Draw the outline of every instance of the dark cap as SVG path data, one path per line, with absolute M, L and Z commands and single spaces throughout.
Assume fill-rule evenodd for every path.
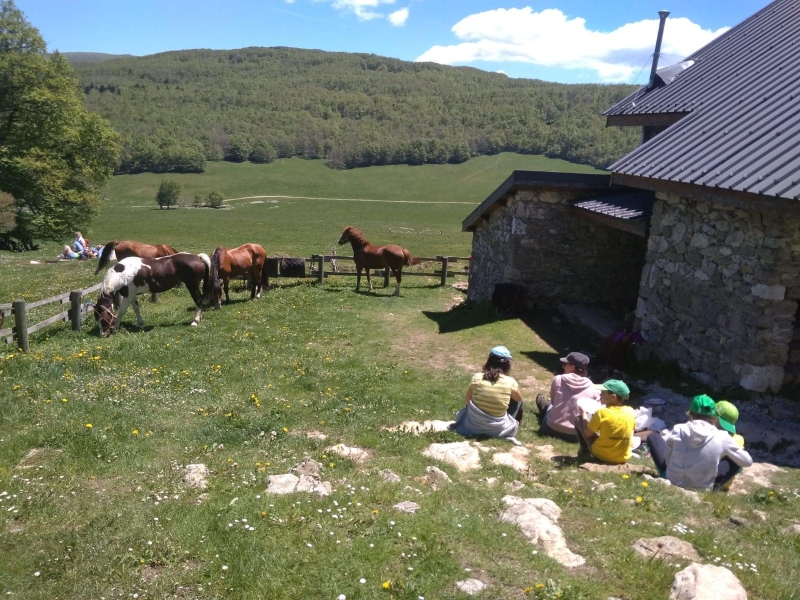
M 590 361 L 589 357 L 579 352 L 572 352 L 567 355 L 559 360 L 563 363 L 568 363 L 574 366 L 582 369 L 586 369 L 589 365 Z

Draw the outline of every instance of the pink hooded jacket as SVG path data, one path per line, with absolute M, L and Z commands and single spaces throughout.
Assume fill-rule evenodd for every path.
M 550 391 L 551 407 L 547 413 L 546 420 L 547 425 L 554 430 L 564 434 L 575 435 L 574 421 L 580 416 L 581 410 L 578 405 L 578 398 L 584 398 L 599 400 L 600 390 L 596 389 L 589 378 L 573 373 L 554 376 Z

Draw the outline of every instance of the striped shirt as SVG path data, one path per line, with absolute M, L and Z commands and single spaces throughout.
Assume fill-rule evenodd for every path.
M 519 389 L 517 381 L 513 378 L 502 374 L 499 375 L 498 379 L 494 384 L 487 380 L 483 379 L 483 374 L 481 371 L 473 376 L 469 387 L 472 391 L 472 403 L 478 408 L 489 415 L 498 417 L 504 415 L 507 411 L 511 397 L 511 393 Z

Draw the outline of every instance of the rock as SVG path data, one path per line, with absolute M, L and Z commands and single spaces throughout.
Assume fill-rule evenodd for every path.
M 321 432 L 315 430 L 312 430 L 305 432 L 307 438 L 316 440 L 321 441 L 325 441 L 328 436 Z
M 734 479 L 730 489 L 729 493 L 734 494 L 748 494 L 755 486 L 767 487 L 771 487 L 771 477 L 777 473 L 784 472 L 784 469 L 768 463 L 754 462 L 751 466 L 743 469 Z
M 402 512 L 414 514 L 421 506 L 415 502 L 409 501 L 403 501 L 393 506 L 394 509 Z
M 772 285 L 756 284 L 751 287 L 751 294 L 757 297 L 769 300 L 782 300 L 785 298 L 786 288 L 781 285 Z
M 479 593 L 490 586 L 477 579 L 468 579 L 466 580 L 456 582 L 456 588 L 460 591 L 469 595 L 474 595 Z
M 294 466 L 291 471 L 298 475 L 307 475 L 318 478 L 320 470 L 322 469 L 322 464 L 315 460 L 307 456 L 304 456 L 300 463 Z
M 288 474 L 274 475 L 268 476 L 268 484 L 267 493 L 282 495 L 293 493 L 300 480 L 298 477 L 290 473 Z
M 323 482 L 318 478 L 307 475 L 301 475 L 298 483 L 294 491 L 299 492 L 316 493 L 322 496 L 326 496 L 330 495 L 332 491 L 331 484 L 328 482 Z
M 517 525 L 525 536 L 531 543 L 541 546 L 547 555 L 566 567 L 577 567 L 585 564 L 585 559 L 569 550 L 567 546 L 561 529 L 557 524 L 561 512 L 558 506 L 551 500 L 542 498 L 531 498 L 525 499 L 511 495 L 502 497 L 502 502 L 508 507 L 499 515 L 501 521 Z
M 452 483 L 452 481 L 446 473 L 437 467 L 433 466 L 428 466 L 426 469 L 426 473 L 425 478 L 429 484 L 435 489 L 438 489 L 448 484 Z
M 744 518 L 740 516 L 736 515 L 729 517 L 729 521 L 733 524 L 739 526 L 744 526 L 748 524 L 748 521 Z
M 615 483 L 612 482 L 608 482 L 603 484 L 598 485 L 593 488 L 593 491 L 598 492 L 603 492 L 607 490 L 612 489 L 617 487 Z
M 800 523 L 792 523 L 791 525 L 781 530 L 785 535 L 795 536 L 800 535 Z
M 390 470 L 384 469 L 378 472 L 381 478 L 384 482 L 391 483 L 401 483 L 401 478 L 396 474 Z
M 784 372 L 784 368 L 775 365 L 763 366 L 754 366 L 746 363 L 742 368 L 741 372 L 740 385 L 748 390 L 759 392 L 765 392 L 767 391 L 778 392 L 783 384 Z
M 548 444 L 549 445 L 537 446 L 535 448 L 537 457 L 543 460 L 547 461 L 551 461 L 556 454 L 553 446 Z
M 62 450 L 53 448 L 31 448 L 16 466 L 17 469 L 27 469 L 36 467 L 55 459 L 58 455 L 62 453 Z
M 727 568 L 711 565 L 704 565 L 693 563 L 684 569 L 675 574 L 670 593 L 669 600 L 747 600 L 747 593 L 736 576 Z
M 495 453 L 492 457 L 492 463 L 503 466 L 507 466 L 519 472 L 527 472 L 528 468 L 528 462 L 529 452 L 527 448 L 520 446 L 515 446 L 508 452 L 503 452 Z
M 506 486 L 510 491 L 515 492 L 519 492 L 525 488 L 524 482 L 517 480 L 507 483 Z
M 188 487 L 193 489 L 206 490 L 208 483 L 207 479 L 210 473 L 205 464 L 199 463 L 186 465 L 182 479 L 182 483 Z
M 643 465 L 631 463 L 630 462 L 618 465 L 589 462 L 580 465 L 580 469 L 596 473 L 650 473 L 653 471 L 650 467 Z
M 369 452 L 359 447 L 349 447 L 343 444 L 337 444 L 337 445 L 326 448 L 326 452 L 334 453 L 344 458 L 347 458 L 358 464 L 362 464 L 370 458 Z
M 693 545 L 688 542 L 672 536 L 663 536 L 654 538 L 641 538 L 635 541 L 632 546 L 636 553 L 646 559 L 657 558 L 669 560 L 675 558 L 686 559 L 692 561 L 699 561 L 700 557 Z
M 480 458 L 478 450 L 467 441 L 441 444 L 437 443 L 432 444 L 422 452 L 424 456 L 450 464 L 463 472 L 480 468 Z
M 752 510 L 753 514 L 760 520 L 765 523 L 768 519 L 768 515 L 766 512 L 758 510 Z

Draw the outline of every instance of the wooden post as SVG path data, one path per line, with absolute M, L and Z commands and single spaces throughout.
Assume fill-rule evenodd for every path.
M 384 288 L 388 287 L 389 286 L 390 278 L 390 268 L 386 267 L 383 274 L 384 280 Z
M 448 266 L 449 260 L 447 256 L 443 256 L 441 260 L 442 260 L 441 286 L 445 286 L 447 283 L 447 278 Z
M 324 253 L 323 255 L 319 255 L 318 260 L 318 281 L 320 285 L 324 285 Z
M 18 348 L 25 352 L 29 352 L 29 343 L 27 325 L 26 302 L 22 299 L 18 299 L 13 302 L 13 309 L 15 320 L 15 327 L 16 331 L 15 336 Z
M 70 315 L 72 330 L 80 332 L 81 331 L 82 311 L 81 313 L 82 294 L 82 290 L 74 290 L 70 292 Z

